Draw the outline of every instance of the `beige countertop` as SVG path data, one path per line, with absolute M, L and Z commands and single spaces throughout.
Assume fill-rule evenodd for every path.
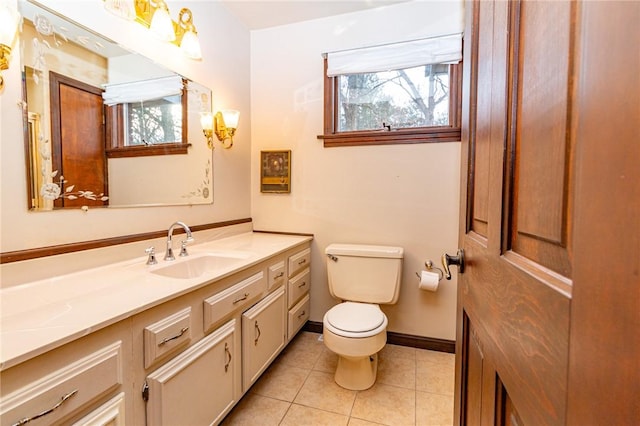
M 163 253 L 158 254 L 158 265 L 146 266 L 146 256 L 91 269 L 0 289 L 0 370 L 4 370 L 57 347 L 186 293 L 223 278 L 312 239 L 308 236 L 303 236 L 247 232 L 233 236 L 189 246 L 190 257 L 178 258 L 179 244 L 174 240 L 175 262 L 166 262 L 162 260 Z M 224 261 L 195 278 L 170 278 L 152 272 L 165 267 L 215 253 L 231 257 L 230 261 Z

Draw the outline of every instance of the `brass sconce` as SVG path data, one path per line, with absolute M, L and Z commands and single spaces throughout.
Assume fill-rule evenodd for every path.
M 12 48 L 20 18 L 19 12 L 9 7 L 4 1 L 0 6 L 0 91 L 4 88 L 4 82 L 1 71 L 9 69 L 9 61 Z
M 104 0 L 104 7 L 112 13 L 122 18 L 135 21 L 146 27 L 159 39 L 179 46 L 184 54 L 191 59 L 198 60 L 202 59 L 200 44 L 193 21 L 193 15 L 189 8 L 181 8 L 177 22 L 171 19 L 168 7 L 164 0 Z
M 221 140 L 223 148 L 228 149 L 233 146 L 233 137 L 237 129 L 240 114 L 239 111 L 233 110 L 224 110 L 217 112 L 214 116 L 210 113 L 206 113 L 201 116 L 201 124 L 203 129 L 203 133 L 206 137 L 209 148 L 213 150 L 213 135 L 214 133 L 220 142 Z M 229 143 L 225 143 L 228 139 Z

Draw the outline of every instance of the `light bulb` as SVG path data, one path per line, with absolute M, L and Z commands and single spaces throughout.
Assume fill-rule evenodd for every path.
M 155 11 L 151 20 L 150 29 L 156 37 L 163 41 L 171 42 L 175 40 L 175 33 L 173 28 L 173 24 L 166 5 L 162 2 Z
M 229 128 L 233 129 L 237 129 L 239 118 L 240 112 L 236 110 L 223 110 L 222 113 L 225 124 L 226 127 Z
M 185 56 L 191 59 L 198 60 L 202 59 L 202 55 L 199 40 L 196 33 L 192 31 L 186 31 L 183 36 L 180 47 Z

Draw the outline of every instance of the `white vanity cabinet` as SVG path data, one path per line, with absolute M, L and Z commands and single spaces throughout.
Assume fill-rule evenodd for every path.
M 250 387 L 270 364 L 284 347 L 286 342 L 286 327 L 284 313 L 286 309 L 285 292 L 284 286 L 281 286 L 244 313 L 242 317 L 242 342 L 243 364 L 243 390 L 247 391 Z
M 97 331 L 85 326 L 82 337 L 74 337 L 38 354 L 3 368 L 0 374 L 0 426 L 12 426 L 28 420 L 29 425 L 121 426 L 204 425 L 218 424 L 273 361 L 308 318 L 308 292 L 310 281 L 310 238 L 298 238 L 293 242 L 238 269 L 127 312 Z M 167 285 L 178 286 L 179 282 L 157 281 L 158 286 Z M 276 242 L 289 237 L 273 237 Z
M 235 341 L 236 335 L 239 331 L 235 320 L 231 320 L 150 374 L 147 378 L 143 394 L 148 395 L 147 408 L 147 425 L 161 426 L 186 425 L 204 425 L 217 424 L 231 409 L 236 402 L 240 393 L 236 386 L 236 376 L 239 371 L 239 359 Z

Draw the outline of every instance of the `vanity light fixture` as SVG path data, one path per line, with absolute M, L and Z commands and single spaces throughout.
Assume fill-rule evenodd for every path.
M 193 15 L 189 8 L 182 8 L 180 11 L 178 21 L 178 27 L 176 30 L 176 34 L 178 38 L 177 42 L 181 49 L 184 55 L 191 59 L 198 60 L 202 59 L 201 48 L 195 27 L 193 24 Z
M 149 29 L 160 40 L 172 43 L 180 47 L 184 55 L 191 59 L 196 60 L 202 59 L 200 44 L 193 21 L 193 14 L 189 8 L 181 8 L 177 22 L 172 20 L 166 2 L 162 0 L 104 0 L 105 9 L 122 18 L 135 21 Z
M 104 8 L 108 11 L 117 16 L 124 19 L 132 21 L 136 19 L 136 12 L 134 4 L 131 0 L 104 0 Z
M 235 110 L 222 110 L 224 111 L 219 111 L 214 115 L 211 113 L 205 113 L 201 115 L 201 124 L 203 129 L 203 133 L 207 139 L 207 142 L 210 149 L 213 149 L 213 135 L 214 133 L 220 142 L 221 140 L 223 148 L 228 149 L 233 146 L 233 137 L 237 129 L 240 112 Z M 228 139 L 229 143 L 225 143 Z
M 8 70 L 11 51 L 17 30 L 20 18 L 19 13 L 15 9 L 10 7 L 8 3 L 3 1 L 0 5 L 0 91 L 4 88 L 4 82 L 1 71 Z
M 170 16 L 168 7 L 164 0 L 160 0 L 156 2 L 156 6 L 149 23 L 149 28 L 154 35 L 160 40 L 168 42 L 172 42 L 176 40 L 175 32 L 173 26 L 173 22 Z M 151 5 L 151 2 L 145 2 L 150 5 Z M 136 7 L 140 2 L 136 2 Z

